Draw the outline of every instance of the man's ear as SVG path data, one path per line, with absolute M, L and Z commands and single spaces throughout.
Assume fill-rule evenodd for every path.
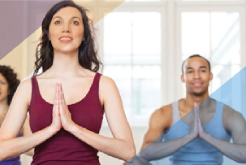
M 210 72 L 210 82 L 213 78 L 213 74 L 214 73 Z
M 184 78 L 184 74 L 181 74 L 181 80 L 184 84 L 185 81 Z

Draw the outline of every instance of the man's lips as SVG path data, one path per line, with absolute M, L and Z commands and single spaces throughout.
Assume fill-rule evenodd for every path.
M 197 87 L 201 87 L 203 83 L 199 82 L 195 82 L 197 83 L 192 83 L 192 86 Z

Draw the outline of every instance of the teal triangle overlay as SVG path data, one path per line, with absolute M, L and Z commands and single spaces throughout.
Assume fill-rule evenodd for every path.
M 244 118 L 246 118 L 246 108 L 245 110 L 246 104 L 246 67 L 244 67 L 244 68 L 230 79 L 218 89 L 209 96 L 214 99 L 220 101 L 243 114 Z

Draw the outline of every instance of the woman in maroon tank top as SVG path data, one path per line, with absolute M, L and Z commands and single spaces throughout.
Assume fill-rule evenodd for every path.
M 17 91 L 9 108 L 9 112 L 0 132 L 0 161 L 7 158 L 16 156 L 30 149 L 35 148 L 32 164 L 56 165 L 100 165 L 96 152 L 100 151 L 112 156 L 126 161 L 131 159 L 135 154 L 134 144 L 131 131 L 123 110 L 122 102 L 116 86 L 112 79 L 97 73 L 101 64 L 98 58 L 95 48 L 91 23 L 86 14 L 86 10 L 71 1 L 63 1 L 53 6 L 47 13 L 42 23 L 42 34 L 41 41 L 37 48 L 34 77 L 33 77 L 22 82 Z M 23 124 L 26 114 L 29 110 L 30 116 L 30 126 L 33 134 L 27 137 L 15 138 Z M 107 119 L 113 138 L 106 137 L 99 134 L 104 112 Z M 41 74 L 37 74 L 41 70 Z

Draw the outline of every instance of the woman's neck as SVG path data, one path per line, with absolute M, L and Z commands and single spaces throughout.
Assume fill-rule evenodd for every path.
M 56 76 L 70 78 L 68 77 L 73 77 L 78 71 L 81 67 L 78 60 L 78 53 L 69 53 L 65 54 L 61 53 L 55 53 L 54 56 L 53 64 L 50 69 L 50 73 L 54 73 Z

